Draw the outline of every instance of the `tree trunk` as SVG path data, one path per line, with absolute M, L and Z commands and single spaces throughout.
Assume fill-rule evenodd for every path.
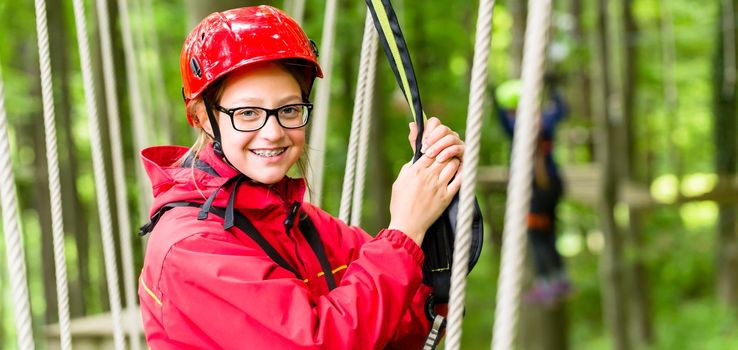
M 723 7 L 716 32 L 717 44 L 714 59 L 714 84 L 713 88 L 715 125 L 714 125 L 716 157 L 716 171 L 719 176 L 718 186 L 729 186 L 736 173 L 736 168 L 738 157 L 737 152 L 736 129 L 738 125 L 736 118 L 736 49 L 737 45 L 736 38 L 738 34 L 734 25 L 738 0 L 722 0 Z M 719 219 L 716 246 L 717 293 L 720 301 L 728 305 L 738 305 L 738 272 L 735 268 L 738 264 L 738 241 L 736 235 L 736 219 L 737 209 L 735 204 L 720 204 L 719 209 Z
M 575 81 L 573 96 L 580 96 L 582 97 L 571 101 L 572 109 L 571 114 L 581 117 L 588 121 L 593 125 L 592 120 L 593 113 L 591 92 L 590 61 L 586 56 L 582 56 L 579 60 L 577 67 L 574 71 Z M 577 51 L 587 46 L 587 42 L 583 33 L 583 20 L 581 0 L 570 0 L 569 6 L 569 10 L 573 19 L 573 27 L 571 32 Z M 587 145 L 588 154 L 591 162 L 594 158 L 594 148 L 592 132 L 588 130 Z
M 630 349 L 626 323 L 627 317 L 623 287 L 622 247 L 614 218 L 614 209 L 617 191 L 616 164 L 617 160 L 613 153 L 616 140 L 614 132 L 613 114 L 614 96 L 612 86 L 613 82 L 610 70 L 611 66 L 608 30 L 608 0 L 599 0 L 597 4 L 597 19 L 596 23 L 597 43 L 599 50 L 600 84 L 601 88 L 599 105 L 601 110 L 596 113 L 598 117 L 596 150 L 597 159 L 602 170 L 600 193 L 599 213 L 600 223 L 605 240 L 605 246 L 600 267 L 603 289 L 603 302 L 604 314 L 612 336 L 615 350 L 623 350 Z
M 629 311 L 631 330 L 631 337 L 636 348 L 642 348 L 652 343 L 652 328 L 650 310 L 649 286 L 643 256 L 643 245 L 642 232 L 643 210 L 638 208 L 630 207 L 629 212 L 630 219 L 626 234 L 627 249 L 631 252 L 627 267 L 629 280 Z M 633 0 L 627 0 L 622 3 L 623 19 L 622 35 L 624 48 L 623 55 L 623 79 L 622 90 L 624 133 L 624 143 L 626 147 L 623 162 L 626 166 L 624 175 L 631 183 L 642 183 L 643 177 L 638 166 L 642 163 L 637 156 L 635 112 L 635 98 L 637 89 L 636 78 L 638 55 L 636 43 L 638 34 L 638 27 L 632 11 Z

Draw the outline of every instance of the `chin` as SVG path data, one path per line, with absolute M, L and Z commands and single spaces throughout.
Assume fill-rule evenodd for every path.
M 258 183 L 264 184 L 267 185 L 272 185 L 277 183 L 281 181 L 286 175 L 286 173 L 280 173 L 278 174 L 260 174 L 256 176 L 251 176 L 248 174 L 246 174 L 249 178 Z

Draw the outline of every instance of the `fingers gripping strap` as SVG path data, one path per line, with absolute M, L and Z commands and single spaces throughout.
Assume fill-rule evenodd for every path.
M 418 134 L 415 141 L 416 149 L 414 160 L 416 161 L 421 155 L 423 128 L 425 117 L 422 107 L 418 86 L 408 49 L 397 18 L 395 13 L 389 0 L 365 0 L 373 17 L 375 28 L 377 29 L 379 38 L 382 43 L 390 65 L 395 75 L 397 81 L 407 100 L 410 105 L 412 114 L 418 128 Z

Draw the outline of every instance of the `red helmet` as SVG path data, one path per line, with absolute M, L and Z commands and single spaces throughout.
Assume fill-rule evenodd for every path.
M 201 21 L 190 33 L 184 43 L 180 58 L 180 68 L 183 85 L 183 95 L 186 105 L 193 99 L 197 97 L 214 81 L 237 68 L 253 63 L 285 59 L 305 60 L 307 81 L 309 86 L 316 77 L 324 77 L 317 59 L 318 53 L 315 43 L 309 39 L 297 22 L 283 12 L 270 6 L 263 6 L 239 8 L 211 14 Z M 192 116 L 188 115 L 188 122 L 194 126 Z

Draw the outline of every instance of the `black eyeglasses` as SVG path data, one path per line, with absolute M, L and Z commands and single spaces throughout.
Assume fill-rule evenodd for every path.
M 310 113 L 313 107 L 312 103 L 301 103 L 285 105 L 275 109 L 268 109 L 260 107 L 254 107 L 250 106 L 227 109 L 216 104 L 215 108 L 219 111 L 229 115 L 234 129 L 240 131 L 245 132 L 256 131 L 263 128 L 270 116 L 275 116 L 279 125 L 286 129 L 295 129 L 304 127 L 308 122 Z

